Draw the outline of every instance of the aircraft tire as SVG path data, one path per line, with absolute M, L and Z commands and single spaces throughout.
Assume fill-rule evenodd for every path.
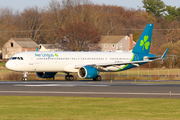
M 69 75 L 69 80 L 72 81 L 74 80 L 74 76 L 73 75 Z
M 74 76 L 72 75 L 66 75 L 65 78 L 66 81 L 73 81 L 74 80 Z
M 97 77 L 92 80 L 96 81 L 101 81 L 101 76 L 99 75 L 97 75 Z
M 27 77 L 23 77 L 22 80 L 23 81 L 27 81 Z
M 70 80 L 69 79 L 68 75 L 66 75 L 65 78 L 66 81 Z

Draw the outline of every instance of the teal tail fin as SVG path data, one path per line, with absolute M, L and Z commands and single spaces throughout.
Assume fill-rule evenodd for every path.
M 143 32 L 138 41 L 133 49 L 133 51 L 131 52 L 136 53 L 140 53 L 149 54 L 151 44 L 151 40 L 153 31 L 154 24 L 147 24 L 147 25 Z

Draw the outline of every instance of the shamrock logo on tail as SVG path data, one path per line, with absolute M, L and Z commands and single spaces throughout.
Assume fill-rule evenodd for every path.
M 140 46 L 144 46 L 142 48 L 143 52 L 145 47 L 146 50 L 148 50 L 150 44 L 151 43 L 147 41 L 149 37 L 150 36 L 144 36 L 144 40 L 141 40 L 140 42 Z

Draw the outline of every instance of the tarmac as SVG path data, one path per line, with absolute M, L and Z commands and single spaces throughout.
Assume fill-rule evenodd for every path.
M 145 80 L 141 81 L 125 80 L 127 81 L 117 80 L 113 81 L 109 80 L 98 81 L 98 82 L 87 80 L 84 80 L 80 81 L 25 81 L 27 82 L 19 81 L 0 81 L 0 96 L 58 96 L 65 97 L 63 96 L 74 97 L 102 97 L 123 98 L 176 98 L 180 99 L 180 84 L 173 83 L 169 82 L 168 80 L 166 81 L 158 81 L 160 80 L 154 81 L 155 80 L 149 81 L 150 80 L 145 81 Z M 175 81 L 179 83 L 180 83 L 180 81 Z

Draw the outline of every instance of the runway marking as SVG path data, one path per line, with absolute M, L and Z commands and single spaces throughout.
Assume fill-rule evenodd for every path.
M 54 87 L 58 86 L 65 87 L 69 87 L 82 86 L 89 87 L 87 86 L 92 87 L 104 87 L 116 85 L 117 84 L 15 84 L 12 86 L 17 86 L 32 87 L 49 87 L 53 86 L 51 87 L 55 86 Z M 144 84 L 132 84 L 134 85 L 148 86 L 146 85 L 152 86 L 163 85 L 165 84 L 146 84 L 142 83 Z M 126 83 L 122 83 L 121 85 L 126 85 Z M 131 83 L 130 85 L 132 85 Z
M 85 86 L 89 87 L 87 86 L 94 87 L 106 87 L 110 85 L 90 85 L 92 84 L 87 85 L 83 85 L 77 84 L 79 85 L 73 84 L 75 85 L 69 84 L 42 84 L 36 85 L 22 84 L 16 84 L 12 86 L 19 86 L 32 87 L 43 87 L 56 86 L 68 87 L 81 86 Z
M 43 87 L 56 86 L 68 86 L 71 87 L 76 85 L 72 85 L 66 84 L 68 85 L 55 84 L 41 84 L 39 85 L 13 85 L 16 86 L 20 86 L 33 87 Z
M 87 94 L 102 95 L 160 95 L 167 96 L 167 95 L 169 96 L 170 94 L 168 93 L 129 93 L 113 92 L 66 92 L 50 91 L 0 91 L 0 93 L 18 93 L 23 94 L 21 93 L 32 94 Z M 171 96 L 173 95 L 180 96 L 180 93 L 172 93 L 171 92 Z

